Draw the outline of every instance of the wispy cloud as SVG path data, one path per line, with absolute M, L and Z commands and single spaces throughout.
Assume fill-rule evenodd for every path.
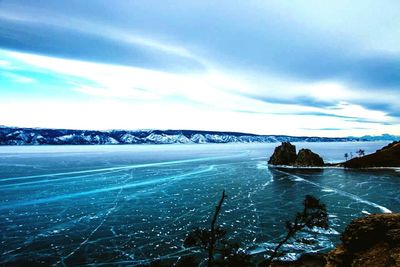
M 395 2 L 380 3 L 356 1 L 350 6 L 342 1 L 322 5 L 314 1 L 269 2 L 251 1 L 238 3 L 202 1 L 179 1 L 173 4 L 136 1 L 117 1 L 111 5 L 98 1 L 90 1 L 88 5 L 76 0 L 31 2 L 2 0 L 0 4 L 0 49 L 0 67 L 8 80 L 0 83 L 0 93 L 12 97 L 12 82 L 36 88 L 57 79 L 51 94 L 55 96 L 63 87 L 63 95 L 52 101 L 60 101 L 60 108 L 73 109 L 72 103 L 61 105 L 65 97 L 90 103 L 93 109 L 101 108 L 99 103 L 107 102 L 109 112 L 118 117 L 117 111 L 132 114 L 145 114 L 148 120 L 136 118 L 129 122 L 102 121 L 89 121 L 92 128 L 101 128 L 105 122 L 109 126 L 147 128 L 192 128 L 251 131 L 261 133 L 306 134 L 306 128 L 338 135 L 391 132 L 400 131 L 396 127 L 400 122 L 400 110 L 397 99 L 392 96 L 400 90 L 400 50 L 399 46 L 400 10 Z M 34 70 L 41 73 L 39 79 L 29 72 L 22 72 L 14 68 Z M 57 124 L 56 118 L 46 118 L 47 114 L 36 114 L 46 121 Z M 27 99 L 20 95 L 15 105 L 26 104 Z M 44 91 L 37 90 L 37 98 L 43 97 Z M 82 123 L 83 117 L 76 117 L 76 124 Z M 67 111 L 58 111 L 60 117 L 66 116 Z M 7 113 L 17 121 L 22 119 Z M 41 103 L 45 106 L 51 107 L 50 103 Z M 383 13 L 374 12 L 378 7 Z M 108 118 L 101 110 L 97 112 Z
M 0 76 L 2 76 L 9 79 L 13 80 L 14 82 L 21 83 L 35 83 L 36 81 L 35 79 L 21 75 L 9 72 L 0 72 Z
M 243 88 L 256 91 L 251 84 L 237 77 L 233 77 L 226 73 L 210 72 L 199 74 L 180 74 L 144 69 L 63 59 L 15 52 L 2 52 L 9 58 L 22 63 L 24 67 L 30 66 L 36 70 L 69 78 L 64 81 L 73 91 L 78 92 L 83 96 L 74 104 L 57 99 L 49 103 L 43 100 L 39 107 L 35 107 L 42 121 L 56 125 L 69 119 L 65 117 L 74 115 L 70 110 L 82 109 L 81 112 L 89 112 L 79 103 L 86 94 L 92 104 L 85 106 L 94 112 L 93 116 L 103 116 L 102 120 L 93 120 L 77 115 L 70 128 L 89 127 L 98 129 L 121 128 L 154 128 L 184 128 L 207 129 L 232 130 L 262 133 L 290 133 L 306 134 L 304 124 L 316 124 L 321 126 L 321 134 L 333 125 L 338 125 L 349 132 L 360 131 L 365 122 L 372 132 L 390 127 L 382 123 L 391 121 L 384 113 L 366 109 L 361 106 L 343 102 L 329 106 L 311 106 L 306 103 L 286 103 L 262 100 L 242 95 Z M 41 109 L 52 109 L 54 102 L 62 101 L 58 109 L 50 114 L 40 113 Z M 120 114 L 132 114 L 130 121 L 115 120 L 106 118 L 122 116 Z M 9 115 L 10 119 L 21 120 L 17 114 Z M 25 108 L 30 106 L 25 102 L 19 101 Z M 335 134 L 345 134 L 344 131 L 335 131 Z M 146 114 L 145 119 L 137 114 Z M 15 104 L 11 110 L 16 110 Z
M 341 128 L 327 127 L 329 128 L 304 128 L 305 130 L 314 131 L 339 131 L 348 130 L 346 131 L 353 130 L 367 130 L 370 128 L 362 127 L 358 127 L 345 129 Z
M 164 69 L 167 68 L 174 71 L 191 70 L 201 70 L 205 68 L 206 61 L 185 48 L 178 45 L 171 44 L 165 41 L 158 40 L 154 37 L 145 36 L 131 31 L 112 27 L 106 23 L 96 23 L 80 18 L 71 17 L 60 14 L 56 17 L 51 16 L 42 10 L 36 10 L 41 15 L 37 16 L 31 16 L 32 9 L 29 13 L 23 11 L 11 14 L 4 11 L 0 11 L 0 21 L 11 27 L 0 29 L 0 31 L 5 37 L 5 44 L 9 43 L 12 47 L 14 41 L 17 48 L 41 53 L 52 54 L 62 56 L 67 56 L 78 59 L 84 59 L 128 65 L 141 66 Z M 19 30 L 25 34 L 14 36 L 12 39 L 6 38 L 16 30 Z M 74 40 L 74 44 L 67 44 L 70 40 Z
M 18 69 L 17 67 L 10 62 L 6 60 L 0 60 L 0 69 L 7 70 L 13 70 Z

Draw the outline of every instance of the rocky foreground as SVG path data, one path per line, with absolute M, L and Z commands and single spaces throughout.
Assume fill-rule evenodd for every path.
M 395 214 L 373 214 L 366 217 L 353 220 L 346 228 L 341 237 L 342 244 L 338 245 L 335 249 L 326 254 L 310 255 L 304 255 L 296 261 L 292 262 L 275 262 L 272 266 L 298 267 L 296 266 L 321 267 L 379 267 L 400 266 L 400 213 Z
M 395 214 L 378 214 L 370 215 L 366 217 L 353 220 L 347 227 L 341 236 L 342 244 L 332 251 L 327 254 L 327 262 L 326 266 L 332 267 L 347 266 L 357 267 L 366 266 L 373 266 L 377 267 L 384 266 L 400 266 L 400 213 Z

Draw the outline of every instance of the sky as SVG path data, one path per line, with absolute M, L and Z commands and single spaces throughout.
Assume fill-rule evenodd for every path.
M 86 0 L 50 1 L 0 0 L 0 125 L 10 126 L 79 129 L 180 129 L 234 131 L 261 134 L 276 134 L 316 136 L 348 136 L 377 135 L 385 133 L 400 135 L 400 1 L 311 1 L 303 0 L 281 1 L 126 1 Z

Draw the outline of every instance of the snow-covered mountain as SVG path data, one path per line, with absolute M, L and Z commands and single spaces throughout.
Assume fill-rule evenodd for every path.
M 259 135 L 235 132 L 196 131 L 194 130 L 143 130 L 133 131 L 117 130 L 107 131 L 73 130 L 45 129 L 35 128 L 22 128 L 6 127 L 2 126 L 0 129 L 0 145 L 84 145 L 107 144 L 187 144 L 194 143 L 198 144 L 211 143 L 254 143 L 252 142 L 267 143 L 288 141 L 291 142 L 334 142 L 392 140 L 400 140 L 399 136 L 386 135 L 378 136 L 350 137 L 338 138 L 316 137 L 302 137 L 279 135 Z

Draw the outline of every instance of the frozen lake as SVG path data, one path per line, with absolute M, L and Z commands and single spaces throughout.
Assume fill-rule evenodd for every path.
M 110 264 L 135 265 L 159 258 L 175 258 L 191 252 L 182 248 L 182 241 L 188 231 L 196 226 L 207 226 L 215 204 L 224 188 L 228 196 L 218 221 L 225 226 L 230 237 L 241 242 L 243 247 L 254 253 L 270 248 L 284 233 L 284 221 L 291 219 L 298 210 L 305 195 L 312 194 L 321 199 L 327 206 L 330 216 L 331 230 L 318 234 L 318 228 L 299 236 L 317 240 L 314 244 L 306 245 L 294 241 L 286 248 L 293 252 L 325 250 L 330 248 L 340 240 L 338 234 L 351 219 L 369 213 L 400 211 L 400 172 L 395 170 L 380 170 L 360 171 L 329 168 L 321 170 L 269 169 L 266 163 L 276 144 L 155 145 L 95 146 L 56 146 L 0 147 L 0 228 L 1 232 L 0 265 L 14 265 L 32 261 L 49 265 L 83 265 L 87 263 L 98 266 Z M 388 142 L 353 143 L 295 143 L 297 148 L 311 148 L 329 162 L 342 162 L 344 153 L 364 149 L 370 154 Z

